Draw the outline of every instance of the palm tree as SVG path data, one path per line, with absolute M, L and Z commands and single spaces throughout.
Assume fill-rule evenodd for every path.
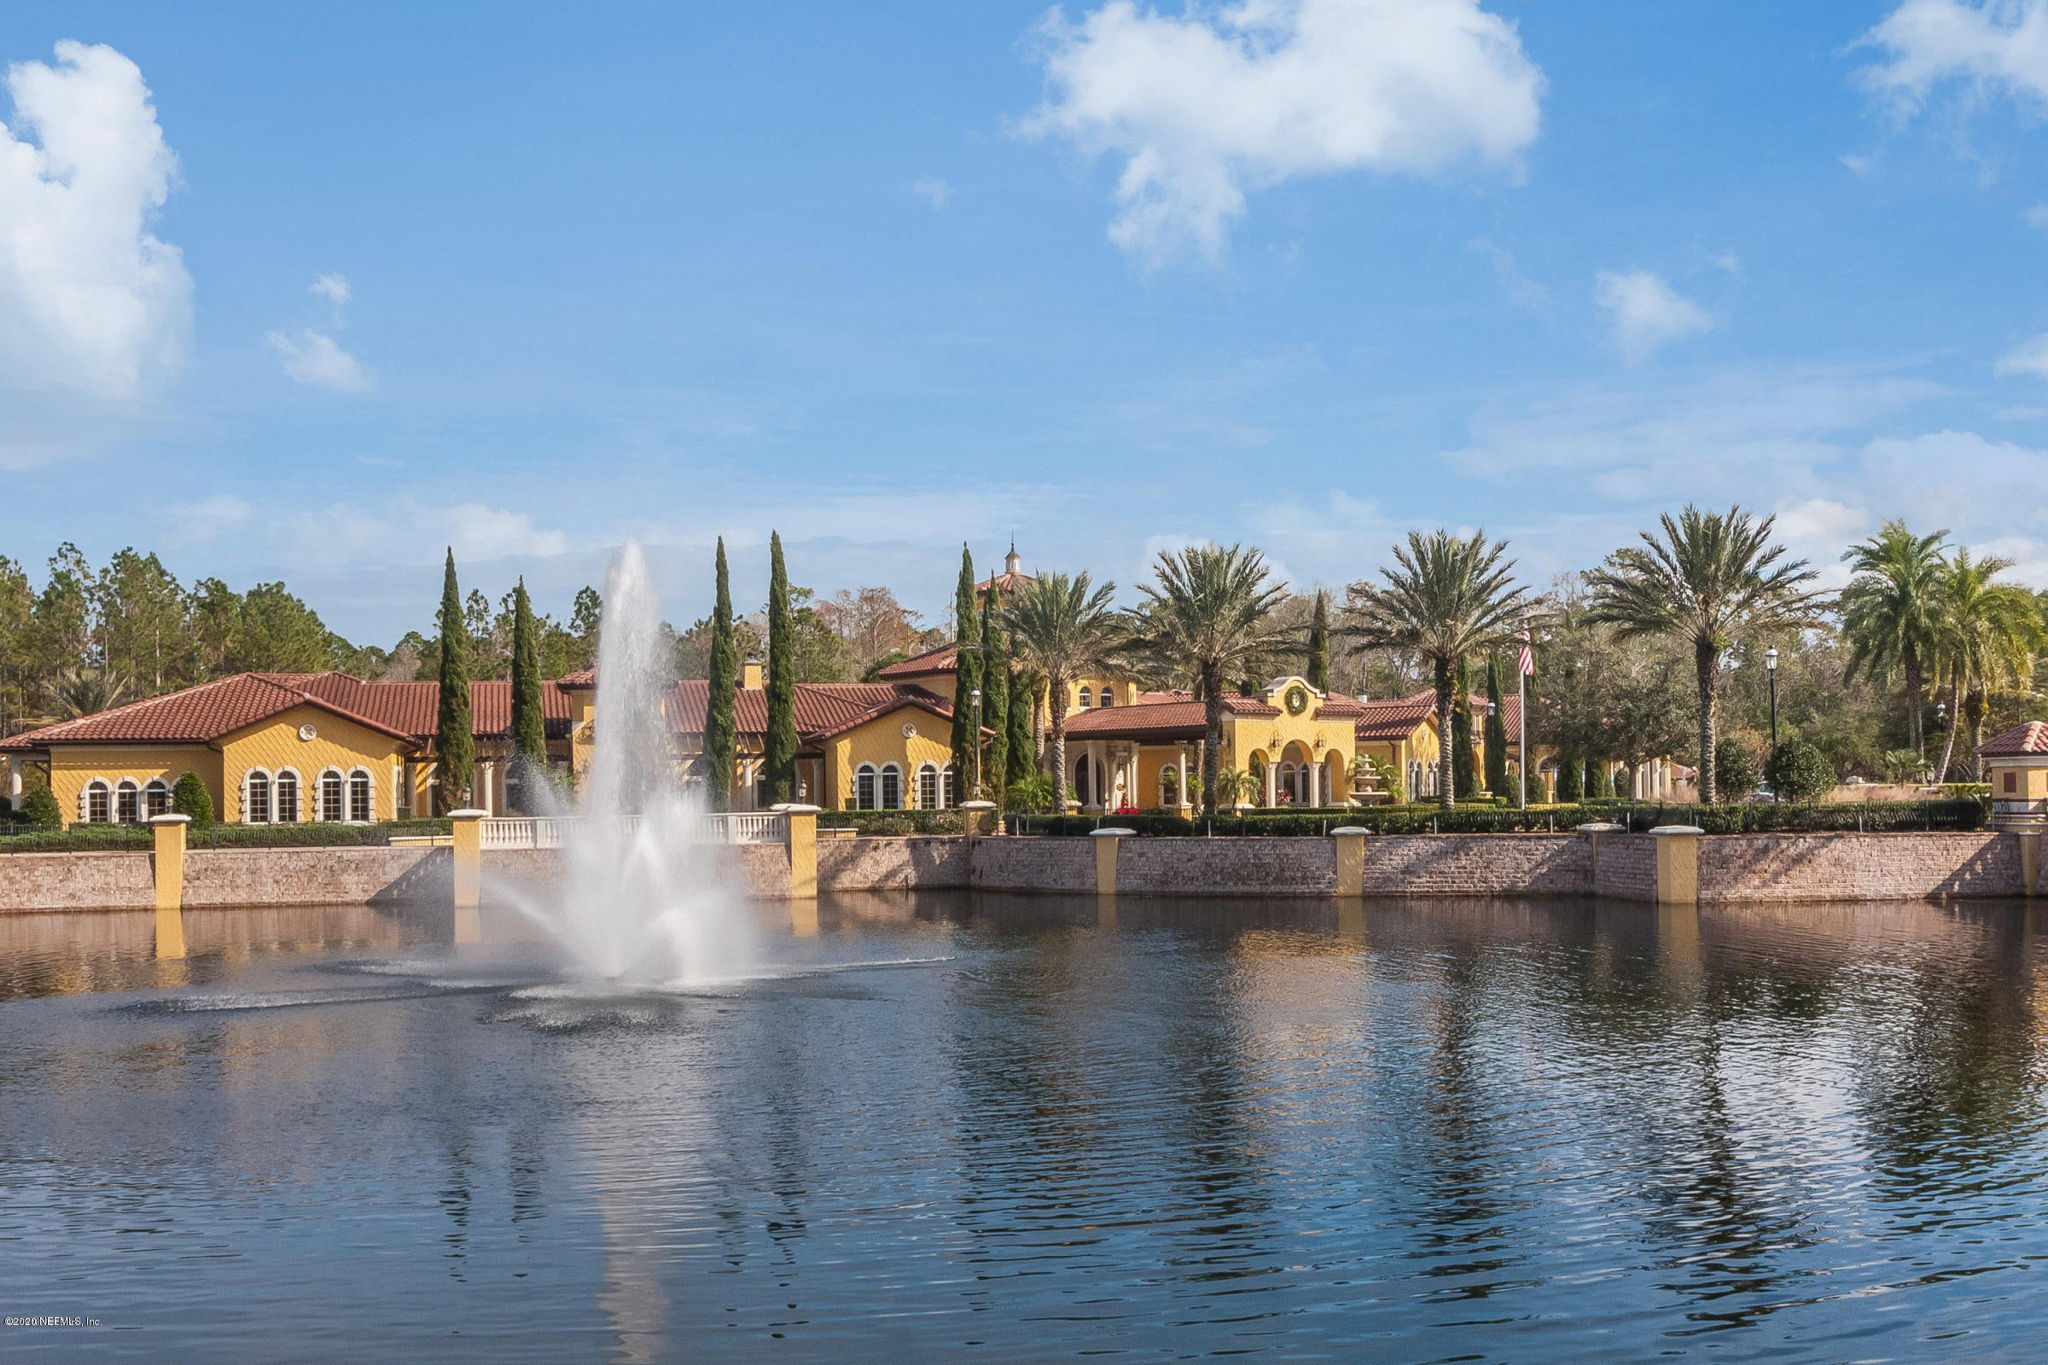
M 1676 518 L 1661 516 L 1662 540 L 1644 531 L 1641 545 L 1621 548 L 1585 577 L 1593 597 L 1589 620 L 1614 626 L 1620 639 L 1659 636 L 1689 640 L 1693 649 L 1698 699 L 1700 800 L 1711 801 L 1715 793 L 1716 708 L 1722 658 L 1738 634 L 1816 625 L 1825 597 L 1806 587 L 1817 575 L 1801 560 L 1784 561 L 1785 547 L 1770 542 L 1775 518 L 1756 519 L 1734 506 L 1726 514 L 1704 512 L 1689 504 Z
M 1924 720 L 1927 664 L 1933 651 L 1943 574 L 1945 530 L 1925 536 L 1914 535 L 1902 520 L 1886 520 L 1876 536 L 1847 550 L 1843 557 L 1854 573 L 1840 597 L 1843 630 L 1853 648 L 1844 681 L 1853 681 L 1859 674 L 1882 681 L 1897 671 L 1902 676 L 1906 693 L 1909 746 L 1925 757 Z
M 1932 657 L 1935 673 L 1947 696 L 1948 725 L 1935 781 L 1947 781 L 1959 726 L 1967 721 L 1971 728 L 1971 772 L 1976 774 L 1984 716 L 1992 694 L 2024 686 L 2032 679 L 2034 653 L 2045 641 L 2039 605 L 2031 593 L 2016 585 L 1994 581 L 2013 563 L 1994 556 L 1974 561 L 1966 549 L 1958 550 L 1940 578 Z
M 1260 674 L 1276 660 L 1299 650 L 1299 633 L 1272 616 L 1285 594 L 1285 585 L 1268 583 L 1270 571 L 1261 551 L 1236 544 L 1226 547 L 1204 544 L 1159 554 L 1154 565 L 1154 583 L 1140 588 L 1146 599 L 1130 617 L 1133 654 L 1159 672 L 1183 672 L 1191 676 L 1206 713 L 1201 768 L 1204 813 L 1213 817 L 1217 807 L 1226 680 Z
M 47 695 L 53 710 L 60 720 L 71 720 L 108 710 L 127 702 L 133 690 L 132 680 L 113 667 L 73 665 L 64 668 L 46 686 Z
M 1506 542 L 1489 540 L 1481 531 L 1464 540 L 1442 529 L 1428 533 L 1408 532 L 1407 544 L 1394 546 L 1395 566 L 1381 570 L 1384 584 L 1358 583 L 1350 587 L 1346 632 L 1369 646 L 1402 650 L 1419 657 L 1432 668 L 1440 738 L 1439 801 L 1446 811 L 1455 804 L 1454 747 L 1449 741 L 1455 677 L 1461 661 L 1474 652 L 1488 650 L 1508 640 L 1519 627 L 1526 605 L 1525 590 L 1512 584 L 1513 561 L 1505 560 Z
M 1065 764 L 1065 702 L 1068 686 L 1075 678 L 1116 671 L 1123 619 L 1111 606 L 1114 584 L 1092 585 L 1087 572 L 1075 574 L 1047 573 L 1026 581 L 1011 594 L 1000 610 L 1003 627 L 1010 633 L 1015 661 L 1044 683 L 1050 723 L 1047 756 L 1053 779 L 1055 812 L 1066 811 L 1068 775 Z

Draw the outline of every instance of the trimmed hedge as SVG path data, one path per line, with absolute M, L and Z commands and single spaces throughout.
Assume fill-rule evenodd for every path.
M 449 835 L 453 823 L 446 819 L 420 819 L 368 825 L 308 823 L 304 824 L 187 826 L 189 848 L 254 848 L 382 846 L 395 836 Z M 16 827 L 0 829 L 0 853 L 118 851 L 146 851 L 153 847 L 154 833 L 147 825 L 93 824 L 60 829 Z
M 821 812 L 818 818 L 820 829 L 854 829 L 862 836 L 895 837 L 911 835 L 958 835 L 964 832 L 964 816 L 959 810 L 845 810 Z
M 1532 807 L 1524 812 L 1507 807 L 1461 806 L 1446 814 L 1433 804 L 1373 807 L 1327 813 L 1258 811 L 1191 822 L 1172 816 L 1018 816 L 1010 821 L 1013 834 L 1083 837 L 1102 827 L 1122 827 L 1144 836 L 1319 837 L 1340 826 L 1361 827 L 1380 834 L 1569 832 L 1582 823 L 1623 823 L 1634 833 L 1665 825 L 1695 825 L 1712 834 L 1781 832 L 1967 830 L 1981 828 L 1988 814 L 1985 802 L 1974 798 L 1927 802 L 1818 805 L 1751 803 L 1709 806 L 1606 803 Z

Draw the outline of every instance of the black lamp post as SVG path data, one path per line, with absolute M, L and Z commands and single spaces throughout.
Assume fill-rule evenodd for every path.
M 1774 646 L 1765 652 L 1765 661 L 1769 687 L 1771 749 L 1774 757 L 1777 753 L 1779 742 L 1777 681 L 1779 652 Z M 1773 783 L 1773 802 L 1783 799 Z

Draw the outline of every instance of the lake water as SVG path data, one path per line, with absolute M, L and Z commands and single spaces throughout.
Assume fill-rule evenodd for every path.
M 2048 975 L 2035 913 L 2015 905 L 1673 911 L 1577 903 L 1262 903 L 929 896 L 827 900 L 812 920 L 761 911 L 794 973 L 691 995 L 599 995 L 563 988 L 535 946 L 507 940 L 453 954 L 446 915 L 408 918 L 358 907 L 187 914 L 185 958 L 157 958 L 150 914 L 0 918 L 0 1314 L 92 1318 L 98 1326 L 0 1327 L 0 1354 L 25 1359 L 623 1361 L 1165 1360 L 1227 1353 L 1290 1361 L 2036 1359 L 2048 1261 Z

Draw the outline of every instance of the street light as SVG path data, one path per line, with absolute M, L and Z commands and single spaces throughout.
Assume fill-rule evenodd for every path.
M 1764 654 L 1769 685 L 1771 750 L 1774 758 L 1778 751 L 1779 737 L 1778 720 L 1777 673 L 1780 652 L 1772 646 Z M 1783 800 L 1777 789 L 1778 783 L 1773 782 L 1773 802 Z

